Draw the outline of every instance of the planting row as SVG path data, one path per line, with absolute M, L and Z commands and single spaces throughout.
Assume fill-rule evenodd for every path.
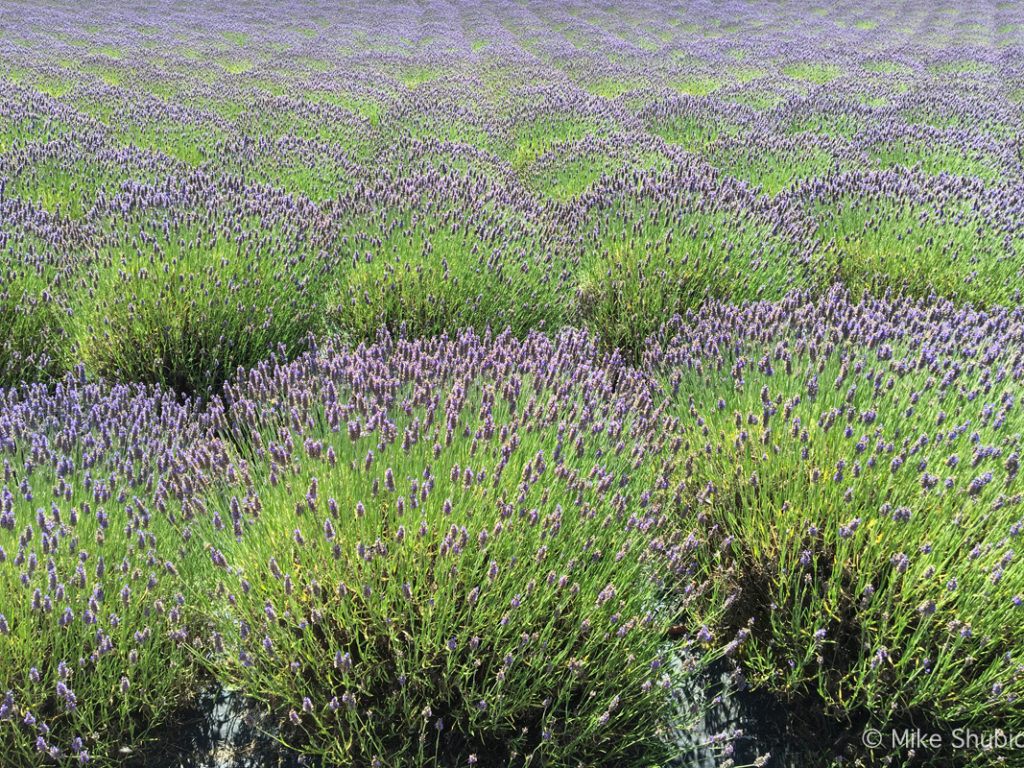
M 383 335 L 374 345 L 317 349 L 291 363 L 269 361 L 236 378 L 213 404 L 181 403 L 163 389 L 87 383 L 73 374 L 51 389 L 29 384 L 3 393 L 0 441 L 5 463 L 0 512 L 0 674 L 5 691 L 0 726 L 10 753 L 27 762 L 106 760 L 179 708 L 205 679 L 239 690 L 280 722 L 280 738 L 297 750 L 335 763 L 363 765 L 652 764 L 667 758 L 700 713 L 700 700 L 677 697 L 716 658 L 726 657 L 754 686 L 818 700 L 835 716 L 887 726 L 912 720 L 937 727 L 1021 727 L 1024 572 L 1015 551 L 1024 519 L 1019 474 L 1024 323 L 1019 310 L 975 311 L 944 302 L 864 301 L 832 293 L 735 308 L 715 302 L 666 326 L 637 369 L 584 333 L 481 336 L 469 331 L 412 342 Z
M 823 293 L 838 281 L 859 295 L 941 296 L 978 307 L 1018 305 L 1024 272 L 1024 209 L 1018 189 L 987 190 L 978 182 L 899 171 L 839 175 L 800 187 L 807 209 L 765 200 L 691 162 L 652 177 L 608 177 L 567 215 L 520 209 L 485 178 L 429 171 L 364 187 L 324 209 L 262 187 L 227 188 L 201 171 L 144 184 L 125 184 L 91 206 L 88 224 L 66 219 L 7 195 L 1 199 L 4 283 L 0 289 L 0 383 L 56 378 L 82 361 L 89 376 L 161 384 L 187 394 L 215 394 L 240 366 L 249 368 L 273 352 L 293 356 L 325 336 L 372 342 L 381 328 L 406 336 L 426 336 L 459 327 L 509 329 L 516 335 L 570 325 L 593 329 L 607 349 L 619 348 L 633 362 L 665 318 L 712 301 L 778 300 L 795 288 Z M 112 166 L 132 157 L 115 151 L 104 160 Z

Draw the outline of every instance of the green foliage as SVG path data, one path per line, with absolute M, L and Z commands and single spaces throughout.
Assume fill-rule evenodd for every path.
M 964 203 L 952 200 L 940 207 L 917 207 L 882 197 L 865 198 L 845 197 L 834 202 L 817 204 L 812 209 L 819 223 L 818 235 L 823 247 L 832 252 L 840 278 L 857 296 L 866 292 L 878 294 L 891 290 L 921 297 L 936 295 L 981 305 L 1014 303 L 1019 301 L 1024 271 L 1024 242 L 1020 237 L 1000 231 L 997 225 L 981 218 Z
M 385 222 L 364 220 L 354 230 L 355 252 L 364 255 L 347 270 L 339 301 L 329 318 L 332 330 L 354 340 L 373 340 L 380 328 L 415 336 L 428 336 L 461 327 L 499 331 L 509 328 L 518 336 L 540 327 L 558 328 L 564 321 L 564 277 L 557 272 L 554 260 L 537 260 L 531 233 L 509 229 L 504 231 L 487 227 L 487 216 L 471 221 L 460 216 L 458 210 L 436 211 L 424 221 L 410 212 L 399 213 Z M 361 243 L 375 244 L 368 257 L 357 245 Z
M 32 269 L 20 266 L 7 268 L 0 276 L 0 387 L 12 387 L 22 382 L 30 382 L 47 379 L 59 373 L 67 363 L 68 339 L 66 328 L 68 324 L 67 310 L 49 290 L 45 270 L 42 275 Z
M 251 367 L 272 353 L 292 355 L 303 349 L 322 324 L 321 303 L 326 284 L 321 275 L 286 254 L 287 242 L 297 236 L 284 230 L 262 229 L 256 221 L 250 223 L 250 237 L 244 249 L 205 224 L 185 222 L 165 232 L 156 217 L 113 233 L 104 251 L 96 255 L 87 299 L 77 309 L 77 348 L 91 375 L 164 385 L 182 393 L 209 396 L 241 367 Z M 139 231 L 147 231 L 153 239 L 146 248 L 130 250 L 129 239 Z
M 799 246 L 776 234 L 768 223 L 744 208 L 720 208 L 692 199 L 673 206 L 625 206 L 609 209 L 596 224 L 599 234 L 585 245 L 586 257 L 581 266 L 576 301 L 580 319 L 612 348 L 619 348 L 636 360 L 646 341 L 666 319 L 713 299 L 741 302 L 759 299 L 778 299 L 794 288 L 809 285 L 810 273 L 801 263 Z
M 880 142 L 869 148 L 869 154 L 883 168 L 897 167 L 916 168 L 929 175 L 948 174 L 976 177 L 994 183 L 1002 174 L 995 158 L 976 148 L 959 147 L 938 141 L 903 139 Z
M 211 603 L 200 613 L 213 638 L 202 646 L 213 673 L 257 699 L 286 721 L 285 740 L 337 764 L 463 765 L 472 755 L 486 765 L 522 760 L 557 766 L 581 760 L 590 765 L 655 764 L 673 753 L 667 730 L 684 716 L 670 689 L 691 673 L 673 658 L 668 632 L 677 610 L 667 597 L 675 576 L 668 557 L 651 543 L 673 535 L 665 519 L 640 526 L 647 503 L 640 498 L 667 457 L 665 440 L 652 441 L 638 414 L 607 430 L 583 430 L 560 450 L 562 426 L 580 413 L 613 414 L 595 379 L 570 386 L 578 360 L 552 370 L 550 381 L 515 375 L 499 354 L 497 377 L 460 365 L 454 379 L 434 368 L 435 340 L 414 356 L 432 375 L 412 387 L 404 379 L 417 375 L 402 362 L 394 389 L 368 411 L 364 393 L 353 398 L 338 429 L 334 382 L 263 372 L 259 386 L 232 392 L 236 402 L 255 402 L 258 435 L 238 476 L 250 479 L 239 488 L 225 488 L 209 505 L 216 520 L 238 520 L 241 526 L 203 527 L 201 535 L 224 561 L 203 580 Z M 614 446 L 629 435 L 643 435 L 643 462 Z M 379 416 L 387 419 L 384 433 L 370 425 Z M 505 388 L 521 380 L 521 395 Z M 478 343 L 463 335 L 458 348 Z
M 718 142 L 707 154 L 709 162 L 729 175 L 773 195 L 793 186 L 797 182 L 822 177 L 841 167 L 842 163 L 829 151 L 820 147 L 809 147 L 801 143 L 785 144 L 781 143 L 766 147 L 754 141 L 733 140 L 728 142 Z
M 824 63 L 800 62 L 783 67 L 782 72 L 790 77 L 817 85 L 823 85 L 839 78 L 843 73 L 843 69 L 837 65 Z

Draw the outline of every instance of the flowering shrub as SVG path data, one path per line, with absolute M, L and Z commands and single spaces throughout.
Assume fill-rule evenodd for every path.
M 422 342 L 388 341 L 353 353 L 332 350 L 280 367 L 263 366 L 227 391 L 232 405 L 224 417 L 238 434 L 252 433 L 247 459 L 235 468 L 239 486 L 221 492 L 209 505 L 212 525 L 202 531 L 211 562 L 209 633 L 203 648 L 215 673 L 279 713 L 290 743 L 342 764 L 493 764 L 535 760 L 615 765 L 669 753 L 670 727 L 681 722 L 673 691 L 685 673 L 667 632 L 679 614 L 670 587 L 689 570 L 693 557 L 665 508 L 664 486 L 678 445 L 663 428 L 666 417 L 647 379 L 634 371 L 602 365 L 592 338 L 582 335 L 483 338 L 466 333 Z
M 100 386 L 68 378 L 49 392 L 42 384 L 0 391 L 0 454 L 4 470 L 0 483 L 0 678 L 0 731 L 6 760 L 19 765 L 48 760 L 86 763 L 91 756 L 106 757 L 119 743 L 131 747 L 188 698 L 196 672 L 186 649 L 186 594 L 181 577 L 192 572 L 195 555 L 183 549 L 182 529 L 201 506 L 195 497 L 205 478 L 201 459 L 187 458 L 200 442 L 195 413 L 175 403 L 173 396 L 136 385 Z
M 681 474 L 691 514 L 700 513 L 715 546 L 698 550 L 709 578 L 721 579 L 723 601 L 706 605 L 723 616 L 722 640 L 731 641 L 754 682 L 784 691 L 817 694 L 840 717 L 864 712 L 882 722 L 921 714 L 934 723 L 1019 727 L 1024 661 L 1020 658 L 1024 576 L 1016 549 L 1022 527 L 1020 382 L 1024 376 L 1019 351 L 1024 332 L 1019 310 L 982 313 L 943 302 L 881 301 L 854 303 L 837 290 L 817 302 L 798 295 L 778 304 L 757 304 L 741 309 L 713 305 L 665 328 L 664 345 L 647 359 L 670 379 L 690 443 Z

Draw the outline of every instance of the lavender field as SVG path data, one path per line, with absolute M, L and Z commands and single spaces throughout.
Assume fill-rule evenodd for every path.
M 1024 479 L 1024 3 L 1013 0 L 502 0 L 326 3 L 321 0 L 129 3 L 0 1 L 0 766 L 423 768 L 742 768 L 752 766 L 1024 766 Z M 210 740 L 214 697 L 245 726 Z

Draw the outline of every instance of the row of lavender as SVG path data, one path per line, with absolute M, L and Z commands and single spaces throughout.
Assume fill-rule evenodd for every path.
M 635 2 L 617 12 L 557 5 L 389 6 L 336 19 L 323 7 L 253 6 L 240 15 L 215 8 L 113 19 L 104 8 L 17 7 L 17 23 L 0 37 L 0 251 L 5 279 L 0 294 L 0 382 L 60 376 L 84 360 L 89 375 L 161 383 L 189 392 L 207 393 L 278 344 L 296 353 L 311 333 L 371 341 L 380 327 L 416 335 L 463 327 L 528 330 L 583 325 L 636 360 L 645 340 L 669 316 L 707 300 L 779 299 L 794 288 L 824 289 L 836 282 L 880 296 L 889 290 L 989 306 L 1017 304 L 1024 260 L 1021 112 L 1023 20 L 1017 4 L 903 4 L 809 9 L 803 4 L 691 4 L 670 9 Z
M 697 700 L 680 709 L 676 696 L 715 657 L 731 657 L 751 683 L 795 695 L 815 691 L 837 718 L 867 717 L 879 727 L 912 719 L 935 727 L 1021 728 L 1024 571 L 1015 550 L 1024 522 L 1020 476 L 1024 323 L 1020 310 L 974 311 L 943 302 L 856 301 L 834 292 L 741 308 L 715 303 L 669 324 L 639 370 L 603 353 L 587 333 L 485 337 L 469 332 L 415 342 L 382 337 L 374 346 L 324 348 L 292 362 L 265 363 L 233 382 L 216 406 L 181 405 L 168 393 L 135 385 L 101 385 L 70 377 L 54 389 L 28 385 L 2 393 L 0 432 L 4 463 L 0 532 L 0 641 L 4 695 L 0 720 L 7 758 L 35 762 L 107 758 L 186 702 L 200 680 L 214 679 L 251 697 L 280 720 L 282 738 L 296 748 L 340 764 L 639 764 L 671 751 L 674 735 L 692 726 Z
M 568 209 L 536 207 L 486 176 L 430 167 L 378 178 L 325 205 L 201 170 L 163 177 L 156 159 L 152 183 L 129 183 L 93 204 L 85 221 L 50 213 L 0 189 L 5 284 L 0 289 L 0 381 L 45 380 L 84 362 L 88 375 L 166 385 L 191 395 L 215 393 L 239 366 L 251 367 L 277 349 L 294 356 L 316 338 L 374 339 L 380 328 L 415 337 L 462 327 L 506 329 L 520 336 L 534 329 L 588 328 L 633 360 L 665 319 L 713 299 L 737 302 L 780 299 L 795 288 L 822 292 L 840 282 L 859 295 L 942 296 L 973 307 L 1019 305 L 1024 265 L 1024 186 L 990 187 L 974 177 L 929 176 L 917 169 L 842 173 L 803 183 L 772 200 L 709 170 L 698 157 L 679 156 L 675 165 L 654 175 L 629 174 L 603 178 Z M 112 168 L 139 156 L 129 149 L 98 153 Z M 46 150 L 68 149 L 61 141 Z

